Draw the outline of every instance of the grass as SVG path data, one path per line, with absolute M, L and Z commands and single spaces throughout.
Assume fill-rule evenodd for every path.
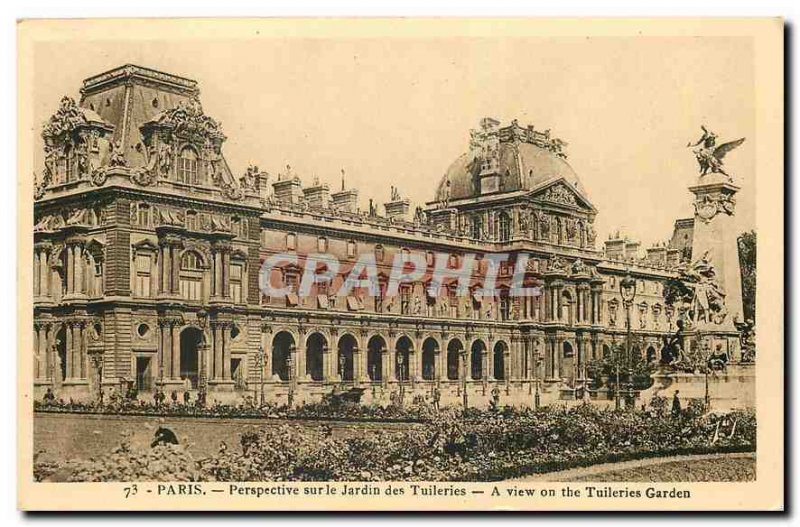
M 754 481 L 756 477 L 756 457 L 747 457 L 729 457 L 713 459 L 691 460 L 684 460 L 602 472 L 589 474 L 572 479 L 570 481 L 599 482 L 705 482 Z

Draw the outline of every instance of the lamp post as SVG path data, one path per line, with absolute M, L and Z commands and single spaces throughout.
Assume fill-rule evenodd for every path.
M 628 403 L 633 409 L 633 390 L 632 377 L 631 354 L 631 309 L 636 293 L 636 281 L 628 272 L 624 278 L 620 281 L 620 292 L 626 311 L 626 361 L 628 372 L 628 388 L 627 393 Z M 617 378 L 617 384 L 619 389 L 619 372 Z
M 345 366 L 346 359 L 343 353 L 339 355 L 339 372 L 341 384 L 341 387 L 344 388 L 345 380 L 344 376 Z M 373 369 L 374 371 L 374 367 L 373 365 Z M 374 378 L 374 374 L 373 372 L 373 376 Z
M 204 406 L 207 396 L 207 385 L 206 364 L 207 348 L 208 346 L 206 338 L 205 330 L 207 326 L 208 314 L 204 309 L 200 309 L 196 314 L 201 333 L 201 341 L 199 347 L 200 360 L 198 378 L 198 398 Z
M 290 354 L 286 361 L 287 367 L 287 373 L 289 385 L 288 388 L 288 405 L 290 408 L 293 406 L 294 392 L 294 360 L 291 353 Z
M 466 360 L 467 354 L 465 349 L 461 349 L 459 354 L 461 361 L 461 378 L 463 406 L 465 411 L 468 407 L 467 380 L 467 373 Z
M 104 358 L 102 352 L 96 352 L 89 355 L 93 369 L 96 374 L 96 397 L 99 403 L 103 404 L 103 389 L 102 384 L 103 364 Z
M 533 358 L 533 372 L 534 390 L 535 388 L 534 397 L 534 408 L 538 409 L 540 405 L 539 374 L 539 361 L 538 344 L 538 340 L 534 346 L 532 360 Z
M 404 364 L 404 359 L 402 354 L 397 354 L 397 360 L 399 383 L 399 399 L 401 407 L 403 403 L 404 393 L 404 374 L 403 370 Z
M 260 346 L 256 355 L 256 363 L 259 370 L 259 384 L 260 398 L 259 396 L 260 405 L 263 406 L 264 404 L 264 372 L 266 364 L 265 363 L 265 351 L 263 347 L 264 346 Z

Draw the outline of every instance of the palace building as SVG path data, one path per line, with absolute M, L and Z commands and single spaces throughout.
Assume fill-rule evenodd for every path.
M 484 406 L 498 387 L 504 403 L 532 404 L 534 392 L 545 402 L 586 396 L 587 365 L 626 341 L 626 306 L 620 294 L 620 282 L 627 273 L 636 280 L 636 294 L 629 311 L 634 353 L 650 361 L 659 359 L 665 336 L 675 333 L 680 313 L 664 302 L 664 284 L 691 258 L 696 218 L 678 220 L 671 241 L 642 251 L 638 243 L 616 235 L 598 245 L 594 228 L 597 212 L 579 177 L 569 165 L 562 140 L 534 127 L 483 119 L 465 140 L 466 152 L 449 165 L 427 204 L 415 208 L 394 188 L 383 206 L 360 211 L 358 189 L 316 181 L 306 187 L 289 166 L 273 180 L 253 166 L 240 176 L 231 172 L 222 150 L 226 137 L 219 123 L 203 111 L 196 81 L 134 65 L 125 65 L 84 80 L 78 102 L 67 96 L 44 126 L 44 167 L 35 185 L 33 357 L 37 398 L 49 387 L 62 398 L 89 399 L 101 389 L 134 384 L 141 392 L 192 389 L 207 392 L 208 400 L 231 401 L 250 395 L 277 402 L 312 402 L 336 388 L 365 387 L 364 400 L 387 403 L 395 396 L 429 398 L 438 386 L 443 404 L 461 402 L 466 394 L 470 405 Z M 396 254 L 421 252 L 432 267 L 434 254 L 446 253 L 456 269 L 467 254 L 476 255 L 478 270 L 485 269 L 490 254 L 510 253 L 510 261 L 500 265 L 496 296 L 455 295 L 455 284 L 444 282 L 441 295 L 428 295 L 426 279 L 400 286 L 397 296 L 332 295 L 360 254 L 374 253 L 382 293 Z M 273 254 L 333 253 L 342 264 L 332 284 L 316 284 L 312 295 L 295 295 L 304 266 L 289 264 L 273 269 L 271 278 L 289 287 L 286 294 L 268 298 L 259 289 L 260 264 Z M 516 297 L 507 293 L 515 260 L 528 254 L 524 282 L 542 286 L 540 296 Z M 718 331 L 718 341 L 734 362 L 740 355 L 736 331 Z

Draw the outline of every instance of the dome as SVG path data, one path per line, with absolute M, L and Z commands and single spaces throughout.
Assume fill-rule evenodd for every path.
M 439 183 L 435 196 L 435 201 L 455 200 L 480 197 L 480 174 L 486 151 L 491 152 L 491 157 L 496 159 L 496 166 L 492 172 L 499 175 L 499 192 L 509 192 L 533 190 L 555 180 L 562 178 L 585 195 L 583 186 L 575 172 L 560 153 L 560 146 L 565 144 L 557 140 L 549 140 L 549 131 L 547 142 L 530 142 L 520 141 L 518 136 L 509 141 L 503 132 L 515 128 L 525 133 L 533 128 L 524 129 L 513 125 L 505 129 L 500 129 L 499 140 L 487 147 L 473 143 L 471 151 L 460 156 L 452 163 Z M 556 143 L 559 149 L 551 147 Z

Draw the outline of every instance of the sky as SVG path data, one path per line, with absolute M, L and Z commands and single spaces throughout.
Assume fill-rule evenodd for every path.
M 459 38 L 326 39 L 250 37 L 236 40 L 50 41 L 36 44 L 34 85 L 31 91 L 35 123 L 45 123 L 64 94 L 78 98 L 82 79 L 128 62 L 197 79 L 205 112 L 220 121 L 228 139 L 222 149 L 235 175 L 253 163 L 270 173 L 272 182 L 288 163 L 307 185 L 316 177 L 338 189 L 344 168 L 348 187 L 358 187 L 363 209 L 370 197 L 383 204 L 393 184 L 416 205 L 430 201 L 449 164 L 468 149 L 469 131 L 487 116 L 548 130 L 569 143 L 566 151 L 597 212 L 598 244 L 617 229 L 647 246 L 670 238 L 674 219 L 693 216 L 692 197 L 687 188 L 697 181 L 696 161 L 686 143 L 698 140 L 703 123 L 718 134 L 720 142 L 746 137 L 746 143 L 725 157 L 725 166 L 741 189 L 737 197 L 736 221 L 739 232 L 755 228 L 755 96 L 752 40 L 741 37 Z

